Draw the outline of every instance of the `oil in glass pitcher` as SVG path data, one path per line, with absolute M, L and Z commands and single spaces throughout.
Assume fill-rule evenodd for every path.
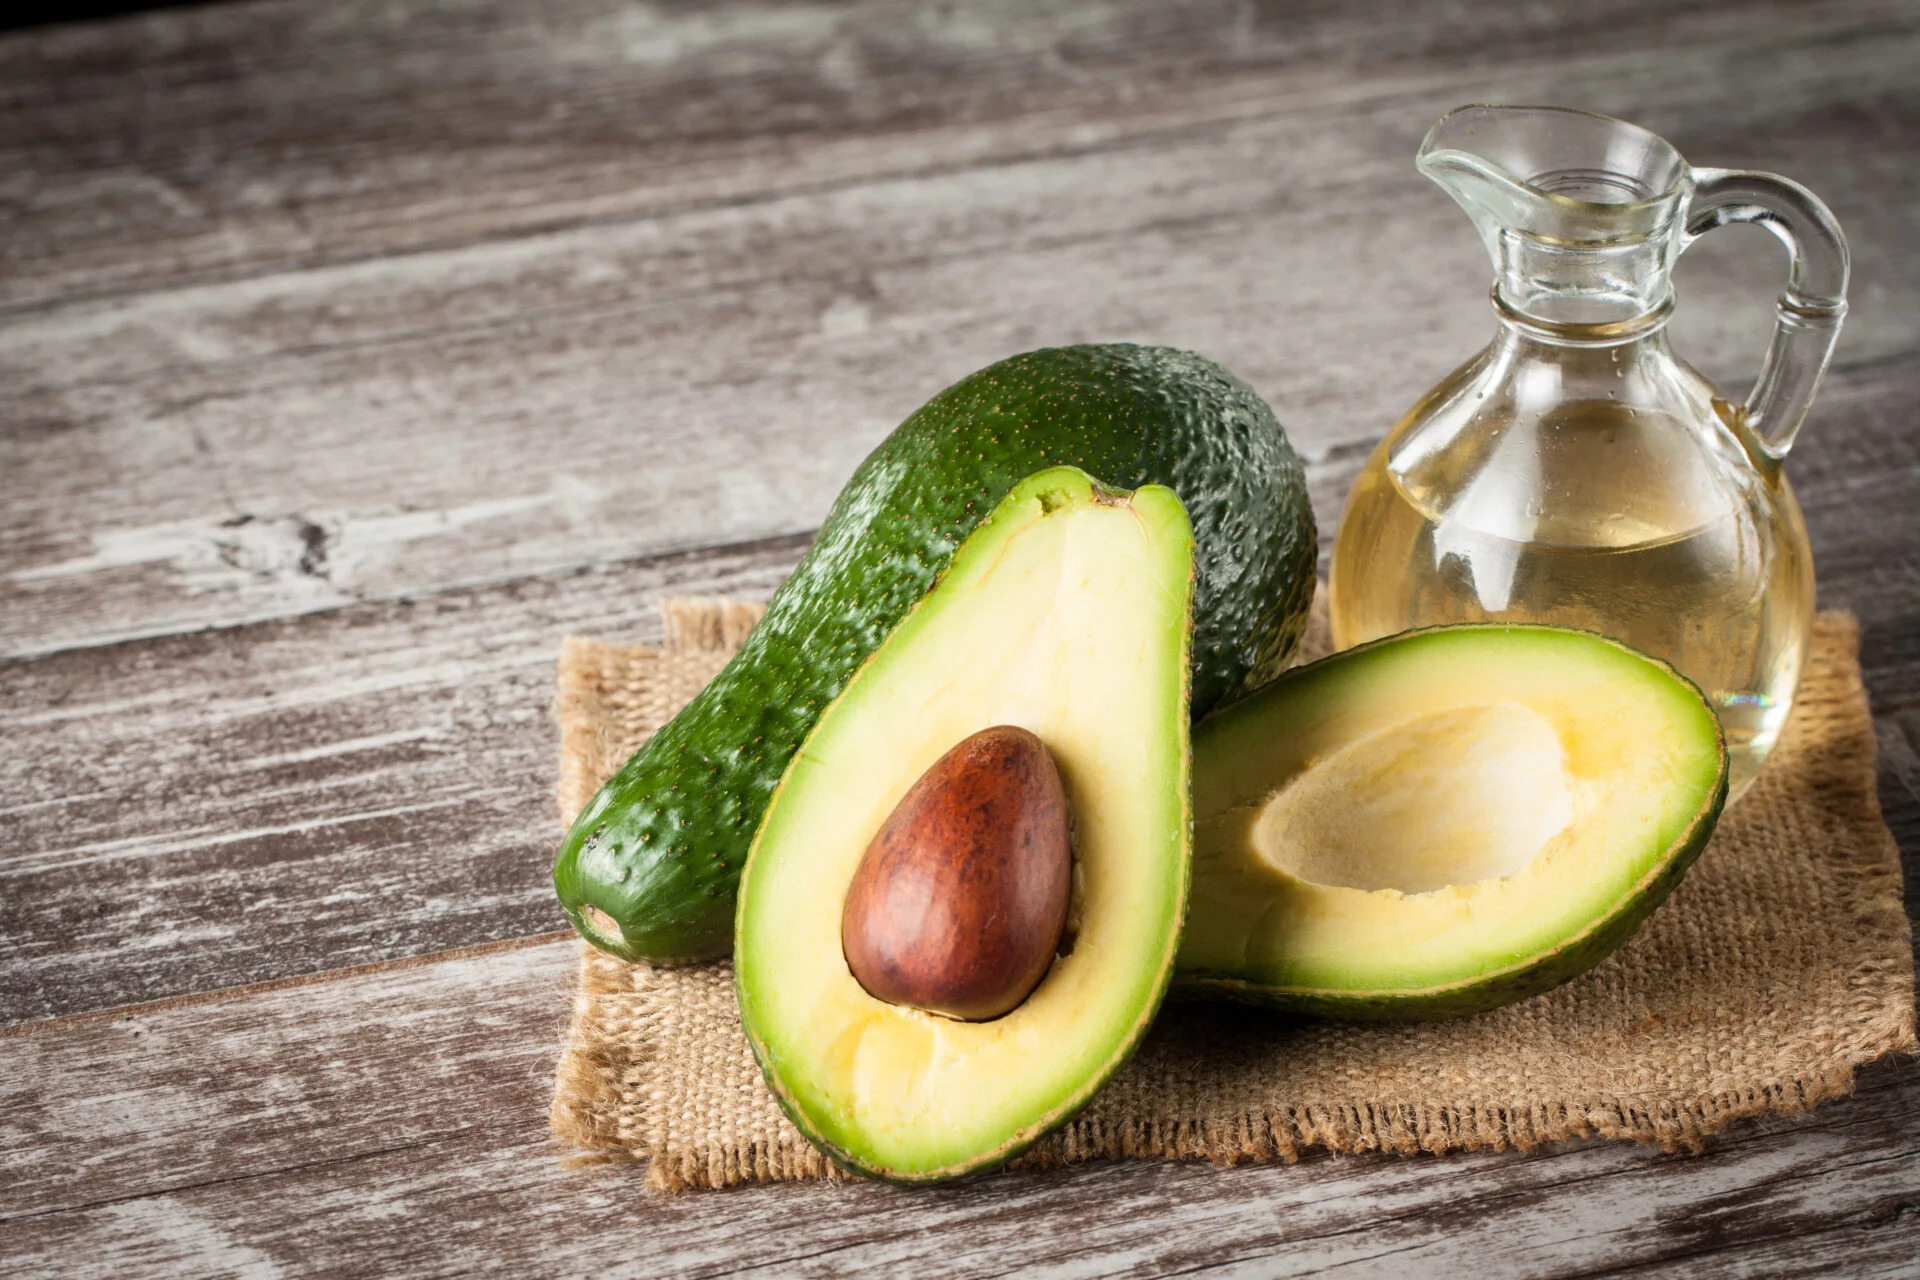
M 1483 620 L 1544 622 L 1601 632 L 1668 661 L 1698 685 L 1717 708 L 1728 738 L 1734 795 L 1751 783 L 1789 714 L 1815 607 L 1808 535 L 1781 465 L 1823 373 L 1846 306 L 1847 250 L 1830 212 L 1804 188 L 1772 175 L 1690 168 L 1671 145 L 1634 125 L 1586 113 L 1546 108 L 1468 107 L 1447 115 L 1426 138 L 1417 163 L 1472 216 L 1494 261 L 1497 332 L 1489 347 L 1431 390 L 1386 436 L 1350 492 L 1332 560 L 1330 620 L 1341 648 L 1417 626 Z M 1732 403 L 1670 351 L 1665 326 L 1673 306 L 1670 267 L 1691 239 L 1730 221 L 1762 222 L 1789 246 L 1793 265 L 1762 374 L 1744 405 Z

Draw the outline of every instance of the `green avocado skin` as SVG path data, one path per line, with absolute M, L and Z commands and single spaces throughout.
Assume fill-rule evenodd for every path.
M 1543 993 L 1585 973 L 1625 943 L 1680 882 L 1707 844 L 1726 798 L 1726 775 L 1723 769 L 1718 792 L 1676 849 L 1619 908 L 1570 941 L 1507 971 L 1455 987 L 1415 993 L 1375 994 L 1276 989 L 1243 979 L 1192 972 L 1176 975 L 1175 993 L 1231 1001 L 1320 1018 L 1368 1022 L 1434 1022 L 1480 1013 Z
M 1188 351 L 1132 345 L 1091 345 L 1033 351 L 990 366 L 936 395 L 869 454 L 839 496 L 813 545 L 734 658 L 713 682 L 627 762 L 584 809 L 562 843 L 553 871 L 556 893 L 570 920 L 594 945 L 630 960 L 686 963 L 730 953 L 737 879 L 773 790 L 820 713 L 945 569 L 959 544 L 1017 482 L 1046 467 L 1071 464 L 1111 487 L 1129 490 L 1154 482 L 1174 489 L 1193 523 L 1196 545 L 1191 713 L 1196 717 L 1277 677 L 1303 634 L 1314 583 L 1316 532 L 1300 462 L 1265 401 L 1219 366 Z M 584 915 L 589 905 L 619 924 L 617 939 Z

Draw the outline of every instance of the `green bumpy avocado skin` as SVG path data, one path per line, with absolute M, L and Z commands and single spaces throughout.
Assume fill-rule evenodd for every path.
M 1313 593 L 1318 543 L 1302 466 L 1265 401 L 1219 366 L 1188 351 L 1132 345 L 1090 345 L 1032 351 L 995 364 L 946 389 L 913 414 L 866 458 L 837 499 L 815 542 L 742 647 L 714 681 L 632 757 L 583 810 L 562 843 L 553 871 L 556 893 L 571 922 L 594 945 L 629 960 L 688 963 L 730 953 L 737 880 L 773 790 L 821 712 L 946 568 L 959 545 L 1020 479 L 1052 465 L 1071 465 L 1120 490 L 1158 483 L 1174 489 L 1192 521 L 1196 544 L 1191 706 L 1194 718 L 1276 678 L 1298 645 Z M 616 937 L 588 908 L 618 926 Z

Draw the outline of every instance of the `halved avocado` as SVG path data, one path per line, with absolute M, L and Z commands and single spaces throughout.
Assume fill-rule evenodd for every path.
M 1704 846 L 1726 799 L 1728 761 L 1718 718 L 1696 688 L 1663 663 L 1598 635 L 1556 628 L 1491 624 L 1433 628 L 1384 639 L 1311 664 L 1201 723 L 1194 740 L 1195 863 L 1192 906 L 1177 965 L 1180 985 L 1316 1015 L 1367 1020 L 1429 1020 L 1480 1011 L 1543 991 L 1587 970 L 1629 937 L 1675 886 Z
M 957 1177 L 1002 1162 L 1075 1113 L 1131 1054 L 1166 992 L 1184 912 L 1189 872 L 1188 657 L 1193 535 L 1178 498 L 1159 485 L 1118 493 L 1065 466 L 1020 481 L 955 554 L 951 566 L 830 704 L 783 776 L 750 852 L 740 887 L 736 972 L 744 1027 L 773 1092 L 800 1130 L 844 1168 L 905 1183 Z M 842 908 L 864 851 L 912 785 L 951 748 L 978 731 L 1005 724 L 1035 733 L 1056 762 L 1071 814 L 1073 871 L 1066 933 L 1049 970 L 1022 1003 L 994 1021 L 962 1021 L 875 999 L 853 977 L 842 951 Z

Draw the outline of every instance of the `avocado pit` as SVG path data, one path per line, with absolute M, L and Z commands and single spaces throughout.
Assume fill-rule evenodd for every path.
M 1066 797 L 1056 765 L 1039 737 L 1015 726 L 996 726 L 972 734 L 942 756 L 913 784 L 870 843 L 853 876 L 842 912 L 842 948 L 850 973 L 869 994 L 880 1000 L 969 1022 L 1001 1017 L 1021 1004 L 1045 976 L 1065 932 L 1071 893 L 1072 858 Z

